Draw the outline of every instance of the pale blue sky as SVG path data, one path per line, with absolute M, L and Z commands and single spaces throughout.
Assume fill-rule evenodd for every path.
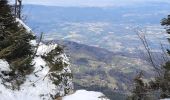
M 121 6 L 135 4 L 145 3 L 156 2 L 164 2 L 168 3 L 166 2 L 170 3 L 170 0 L 24 0 L 22 1 L 26 4 L 36 4 L 45 5 L 60 6 L 86 6 L 101 7 L 116 6 Z

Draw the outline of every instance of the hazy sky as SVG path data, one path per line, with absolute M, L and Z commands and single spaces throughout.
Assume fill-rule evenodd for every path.
M 26 4 L 35 4 L 46 5 L 61 6 L 91 6 L 100 7 L 115 6 L 131 5 L 132 4 L 148 3 L 153 2 L 164 2 L 168 3 L 166 2 L 170 3 L 170 0 L 24 0 L 22 1 Z

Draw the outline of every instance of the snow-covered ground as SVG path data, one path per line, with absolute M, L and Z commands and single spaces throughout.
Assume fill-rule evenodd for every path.
M 109 99 L 105 97 L 102 93 L 98 92 L 91 91 L 81 90 L 77 90 L 74 94 L 63 97 L 63 100 L 109 100 Z
M 55 48 L 57 46 L 56 44 L 46 45 L 41 43 L 38 49 L 37 55 L 34 59 L 33 63 L 35 64 L 34 67 L 34 72 L 31 74 L 26 76 L 26 81 L 20 86 L 20 90 L 12 90 L 8 88 L 5 87 L 2 83 L 2 76 L 0 79 L 0 100 L 52 100 L 54 99 L 50 97 L 52 96 L 56 96 L 54 95 L 59 94 L 60 96 L 64 96 L 65 94 L 65 88 L 70 89 L 68 88 L 72 89 L 72 79 L 67 77 L 62 79 L 64 80 L 57 86 L 53 83 L 53 82 L 48 76 L 48 74 L 53 73 L 51 72 L 49 73 L 50 68 L 49 67 L 46 62 L 46 61 L 40 56 L 45 55 Z M 3 76 L 2 71 L 10 71 L 9 63 L 4 60 L 0 59 L 0 75 Z M 71 73 L 69 66 L 65 66 L 63 70 L 59 72 L 54 72 L 55 73 L 62 74 L 67 73 Z M 63 55 L 65 55 L 66 54 L 61 54 L 60 57 L 63 57 L 63 62 L 64 62 L 68 61 L 67 63 L 69 63 L 69 61 L 67 57 Z M 67 86 L 66 83 L 63 82 L 67 82 Z

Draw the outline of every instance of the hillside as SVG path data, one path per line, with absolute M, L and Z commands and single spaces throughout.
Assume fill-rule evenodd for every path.
M 143 71 L 146 79 L 150 78 L 154 75 L 153 70 L 149 63 L 145 60 L 138 57 L 132 56 L 124 55 L 120 53 L 114 53 L 109 51 L 105 49 L 95 47 L 77 43 L 76 42 L 55 40 L 57 41 L 53 41 L 55 42 L 65 46 L 65 50 L 71 61 L 71 67 L 73 74 L 73 80 L 75 89 L 86 89 L 92 91 L 99 91 L 103 92 L 106 96 L 112 99 L 116 97 L 116 98 L 120 97 L 122 99 L 126 96 L 121 96 L 125 94 L 120 94 L 122 93 L 127 93 L 128 90 L 131 89 L 131 84 L 133 83 L 133 79 L 136 75 L 138 72 Z

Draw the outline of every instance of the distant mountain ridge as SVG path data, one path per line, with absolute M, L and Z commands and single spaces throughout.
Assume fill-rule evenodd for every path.
M 170 11 L 170 5 L 163 3 L 150 3 L 152 4 L 130 6 L 128 7 L 112 7 L 108 8 L 92 7 L 59 7 L 51 6 L 29 5 L 25 5 L 23 10 L 24 14 L 30 16 L 27 22 L 29 25 L 38 35 L 42 32 L 44 32 L 44 40 L 51 40 L 60 39 L 77 42 L 93 46 L 94 45 L 98 47 L 104 48 L 108 50 L 113 51 L 120 52 L 118 51 L 126 52 L 130 52 L 134 53 L 136 48 L 142 49 L 142 47 L 139 39 L 136 35 L 136 30 L 141 29 L 147 30 L 148 38 L 151 40 L 152 44 L 156 43 L 159 41 L 157 37 L 161 37 L 162 40 L 163 35 L 156 36 L 152 34 L 158 33 L 162 34 L 165 30 L 160 26 L 161 19 L 165 17 Z M 157 46 L 156 44 L 152 46 Z
M 106 21 L 116 23 L 136 23 L 145 24 L 149 23 L 154 24 L 159 24 L 159 22 L 162 18 L 166 16 L 170 10 L 169 4 L 163 3 L 152 3 L 150 4 L 129 6 L 123 7 L 110 7 L 106 8 L 94 7 L 60 7 L 52 6 L 32 5 L 24 5 L 23 12 L 25 15 L 29 15 L 30 17 L 28 22 L 31 26 L 35 24 L 54 24 L 58 22 L 87 22 Z M 133 19 L 133 21 L 129 21 L 132 19 Z M 49 18 L 50 16 L 50 19 L 46 19 Z

